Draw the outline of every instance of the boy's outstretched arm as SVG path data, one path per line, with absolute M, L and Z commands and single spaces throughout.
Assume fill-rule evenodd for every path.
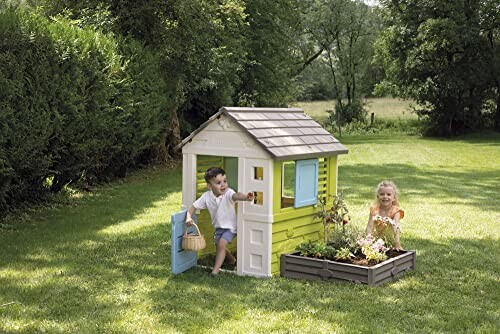
M 235 201 L 252 201 L 254 198 L 254 193 L 252 192 L 245 193 L 237 192 L 232 195 L 232 200 Z
M 188 210 L 186 214 L 186 225 L 189 226 L 193 225 L 194 223 L 194 219 L 193 221 L 192 217 L 196 210 L 196 208 L 192 205 Z

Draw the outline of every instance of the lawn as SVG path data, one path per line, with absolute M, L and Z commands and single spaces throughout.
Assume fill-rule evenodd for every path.
M 412 120 L 417 119 L 417 115 L 411 111 L 412 102 L 407 100 L 403 100 L 396 98 L 383 97 L 385 98 L 368 98 L 364 100 L 369 116 L 373 112 L 376 119 L 393 119 Z M 295 103 L 294 107 L 302 108 L 308 115 L 320 121 L 324 121 L 328 116 L 327 110 L 333 110 L 335 107 L 335 100 L 329 100 L 327 101 L 322 101 L 300 102 Z
M 344 189 L 354 224 L 364 228 L 377 181 L 387 178 L 394 180 L 401 192 L 400 201 L 406 213 L 403 223 L 402 243 L 405 248 L 417 250 L 417 268 L 397 281 L 380 287 L 341 283 L 311 282 L 281 278 L 261 279 L 228 275 L 211 280 L 201 268 L 176 276 L 170 274 L 170 215 L 179 209 L 181 201 L 181 168 L 157 168 L 138 172 L 123 181 L 94 189 L 92 193 L 74 194 L 67 204 L 37 210 L 2 221 L 0 232 L 0 332 L 5 333 L 376 333 L 498 333 L 499 323 L 500 223 L 500 135 L 491 133 L 452 140 L 428 139 L 401 135 L 342 137 L 350 153 L 340 157 L 339 187 Z

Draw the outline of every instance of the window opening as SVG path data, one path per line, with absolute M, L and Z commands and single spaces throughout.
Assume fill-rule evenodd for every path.
M 282 169 L 282 191 L 281 206 L 282 208 L 293 207 L 294 203 L 295 195 L 295 162 L 293 161 L 283 162 Z
M 263 180 L 263 167 L 254 167 L 254 179 L 257 180 Z
M 257 205 L 263 205 L 263 192 L 259 192 L 255 191 L 254 194 L 254 198 L 253 203 Z

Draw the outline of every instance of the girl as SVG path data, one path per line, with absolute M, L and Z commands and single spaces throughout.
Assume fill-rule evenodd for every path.
M 383 181 L 378 184 L 376 192 L 376 199 L 373 207 L 370 207 L 370 213 L 366 230 L 367 235 L 374 233 L 374 237 L 383 239 L 388 247 L 393 247 L 397 250 L 402 250 L 400 242 L 400 236 L 401 230 L 400 225 L 400 221 L 404 216 L 404 211 L 399 208 L 398 195 L 398 189 L 392 181 Z

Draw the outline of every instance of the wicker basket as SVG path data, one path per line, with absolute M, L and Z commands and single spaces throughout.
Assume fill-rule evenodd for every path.
M 196 251 L 204 249 L 206 246 L 206 242 L 204 237 L 200 232 L 199 227 L 195 224 L 193 224 L 197 230 L 197 234 L 188 234 L 187 228 L 186 231 L 183 237 L 182 242 L 182 247 L 184 250 L 191 251 Z

